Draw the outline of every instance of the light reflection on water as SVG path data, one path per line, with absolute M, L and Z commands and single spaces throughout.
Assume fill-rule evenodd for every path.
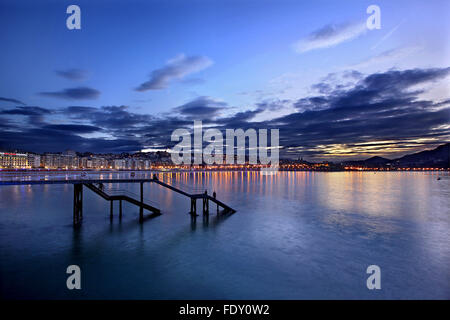
M 221 298 L 225 299 L 380 298 L 450 298 L 450 276 L 448 267 L 450 260 L 450 193 L 448 173 L 439 173 L 443 180 L 437 181 L 437 174 L 418 172 L 337 172 L 331 173 L 309 172 L 281 172 L 273 176 L 265 176 L 255 172 L 158 173 L 160 179 L 193 193 L 217 191 L 217 198 L 238 211 L 232 216 L 216 216 L 214 205 L 210 205 L 211 215 L 208 221 L 199 216 L 194 224 L 189 218 L 189 199 L 154 184 L 144 184 L 145 197 L 157 203 L 163 214 L 138 225 L 138 208 L 124 203 L 124 218 L 119 222 L 116 203 L 114 221 L 109 221 L 109 204 L 85 188 L 83 226 L 77 230 L 72 229 L 73 186 L 67 185 L 0 186 L 0 286 L 2 298 L 69 298 L 210 299 Z M 76 292 L 65 289 L 65 268 L 70 264 L 79 264 L 82 270 L 83 290 Z M 365 268 L 371 264 L 380 265 L 382 272 L 382 290 L 377 292 L 367 290 Z M 103 173 L 95 176 L 102 179 L 121 177 L 129 178 L 129 173 Z M 119 188 L 139 193 L 139 184 L 122 184 Z M 136 173 L 136 178 L 151 177 L 152 173 Z

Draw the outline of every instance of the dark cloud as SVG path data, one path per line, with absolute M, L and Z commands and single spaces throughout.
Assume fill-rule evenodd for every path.
M 97 99 L 100 94 L 101 93 L 97 90 L 92 88 L 86 87 L 78 87 L 74 88 L 68 88 L 60 91 L 52 92 L 40 92 L 39 94 L 43 96 L 58 98 L 60 98 L 70 100 L 88 100 Z
M 0 101 L 6 102 L 10 102 L 15 104 L 26 105 L 25 103 L 19 100 L 10 98 L 0 97 Z
M 333 90 L 332 86 L 328 83 L 318 83 L 313 85 L 312 84 L 311 88 L 322 94 L 326 94 L 332 91 Z
M 51 112 L 50 110 L 45 108 L 34 106 L 30 106 L 26 107 L 17 107 L 12 109 L 0 110 L 0 114 L 9 115 L 17 115 L 34 116 L 48 114 L 52 113 Z
M 12 109 L 0 110 L 0 114 L 14 116 L 26 116 L 28 119 L 28 123 L 32 126 L 41 126 L 44 122 L 44 116 L 52 113 L 52 111 L 48 109 L 40 107 L 34 106 L 30 106 L 26 107 L 16 107 Z
M 441 138 L 441 142 L 450 136 L 450 131 L 447 126 L 450 122 L 450 104 L 435 103 L 430 101 L 421 100 L 417 97 L 421 90 L 411 91 L 411 87 L 422 84 L 428 81 L 435 81 L 441 79 L 450 73 L 450 68 L 442 69 L 417 69 L 401 71 L 391 71 L 370 75 L 364 78 L 349 90 L 338 90 L 328 93 L 327 95 L 300 99 L 296 104 L 297 108 L 307 111 L 294 113 L 284 117 L 267 122 L 270 127 L 281 123 L 280 131 L 282 135 L 280 144 L 293 147 L 292 153 L 299 152 L 294 148 L 299 147 L 310 151 L 301 153 L 313 156 L 322 154 L 317 146 L 322 145 L 366 143 L 371 141 L 394 140 L 408 141 L 432 136 Z
M 129 112 L 127 106 L 105 106 L 96 111 L 86 114 L 85 118 L 89 119 L 93 124 L 101 127 L 108 128 L 112 130 L 122 130 L 125 128 L 131 128 L 144 125 L 153 119 L 152 115 L 145 114 L 141 114 Z
M 63 112 L 68 114 L 71 115 L 77 114 L 81 115 L 82 114 L 91 113 L 97 111 L 98 109 L 94 107 L 78 106 L 70 106 L 63 110 Z
M 64 131 L 83 134 L 84 133 L 91 133 L 99 131 L 103 130 L 102 129 L 98 127 L 89 125 L 66 124 L 55 124 L 51 125 L 46 125 L 41 128 L 46 129 L 60 131 Z
M 15 130 L 17 129 L 17 125 L 16 125 L 10 121 L 10 120 L 6 118 L 0 117 L 0 129 L 3 130 Z
M 83 80 L 87 78 L 87 72 L 86 70 L 78 69 L 69 69 L 65 70 L 56 70 L 55 72 L 57 75 L 70 80 L 76 80 L 78 81 Z
M 363 81 L 361 85 L 373 90 L 388 90 L 396 92 L 407 88 L 417 84 L 442 78 L 450 74 L 450 67 L 446 68 L 438 69 L 437 68 L 431 69 L 414 69 L 402 71 L 390 71 L 383 73 L 378 73 L 367 76 Z
M 38 107 L 16 107 L 15 109 L 3 110 L 0 113 L 10 117 L 27 116 L 29 120 L 28 126 L 14 124 L 5 119 L 5 128 L 0 131 L 0 149 L 19 149 L 38 152 L 54 152 L 64 150 L 69 146 L 78 151 L 109 152 L 135 152 L 143 148 L 139 135 L 129 135 L 128 132 L 135 126 L 141 126 L 146 124 L 146 120 L 153 118 L 148 115 L 141 115 L 128 112 L 126 106 L 107 106 L 100 108 L 77 106 L 71 106 L 66 108 L 51 110 Z M 50 114 L 58 116 L 64 116 L 69 121 L 83 122 L 88 124 L 71 123 L 61 124 L 48 124 L 43 117 Z M 101 138 L 85 138 L 79 134 L 101 132 L 109 137 Z
M 57 138 L 55 138 L 55 130 L 43 129 L 29 129 L 22 131 L 0 132 L 0 149 L 6 150 L 11 149 L 19 149 L 38 152 L 58 152 L 65 150 L 69 147 L 81 152 L 91 151 L 92 152 L 107 153 L 134 152 L 142 149 L 143 145 L 135 139 L 119 139 L 89 138 L 84 138 L 78 135 L 68 132 L 59 132 Z
M 155 70 L 151 72 L 149 80 L 143 83 L 136 88 L 137 91 L 157 90 L 167 88 L 172 81 L 182 79 L 190 74 L 198 72 L 210 66 L 212 62 L 209 58 L 202 56 L 189 56 L 181 55 L 171 60 L 163 67 Z
M 178 107 L 173 110 L 183 116 L 186 116 L 193 119 L 198 120 L 206 119 L 211 118 L 216 116 L 227 107 L 227 104 L 223 102 L 217 101 L 209 97 L 203 96 L 195 99 L 185 104 Z

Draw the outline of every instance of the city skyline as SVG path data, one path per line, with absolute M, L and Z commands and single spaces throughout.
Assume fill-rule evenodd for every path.
M 19 149 L 41 153 L 62 151 L 69 147 L 80 152 L 109 153 L 136 152 L 144 150 L 165 150 L 173 145 L 170 135 L 176 128 L 191 128 L 194 120 L 202 120 L 206 126 L 222 129 L 280 128 L 281 157 L 304 158 L 311 161 L 341 161 L 381 156 L 391 158 L 439 146 L 450 140 L 449 52 L 447 31 L 450 27 L 448 3 L 439 0 L 431 6 L 418 1 L 378 2 L 381 12 L 381 30 L 368 30 L 365 25 L 369 3 L 352 1 L 341 3 L 325 1 L 319 6 L 293 1 L 241 1 L 233 7 L 222 1 L 169 2 L 149 1 L 113 2 L 107 7 L 101 2 L 78 1 L 82 19 L 81 30 L 68 30 L 65 25 L 67 2 L 43 1 L 3 1 L 0 8 L 0 27 L 15 31 L 0 35 L 5 48 L 0 63 L 2 70 L 0 96 L 0 150 Z
M 223 155 L 223 159 L 210 164 L 203 161 L 199 163 L 192 162 L 178 164 L 174 163 L 170 153 L 161 151 L 151 152 L 95 154 L 90 152 L 80 153 L 69 149 L 63 152 L 50 153 L 46 152 L 41 154 L 32 153 L 0 152 L 0 170 L 39 170 L 44 169 L 73 170 L 85 169 L 104 170 L 153 170 L 164 169 L 177 170 L 181 169 L 194 170 L 235 170 L 260 170 L 270 165 L 259 162 L 253 163 L 248 155 L 241 160 L 235 155 L 232 161 L 228 161 L 227 156 Z M 319 162 L 309 162 L 302 158 L 292 159 L 281 159 L 276 168 L 283 170 L 309 170 L 330 171 L 353 170 L 427 170 L 436 171 L 449 170 L 450 162 L 450 142 L 434 149 L 406 155 L 399 158 L 391 159 L 375 156 L 364 160 L 346 161 L 335 163 L 327 161 Z

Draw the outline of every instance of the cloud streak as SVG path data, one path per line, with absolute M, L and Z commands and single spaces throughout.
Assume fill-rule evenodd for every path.
M 55 73 L 59 76 L 69 80 L 81 81 L 87 78 L 87 72 L 86 70 L 78 69 L 69 69 L 65 70 L 56 70 Z
M 327 25 L 320 29 L 313 32 L 307 37 L 298 41 L 294 44 L 294 48 L 296 52 L 300 53 L 304 53 L 312 50 L 328 48 L 333 47 L 356 38 L 360 36 L 366 32 L 366 27 L 365 23 L 345 23 L 341 24 L 333 24 Z
M 52 130 L 67 132 L 77 133 L 81 134 L 86 133 L 91 133 L 99 131 L 103 130 L 102 129 L 98 127 L 89 125 L 66 124 L 55 124 L 53 125 L 47 125 L 43 126 L 43 129 L 47 129 Z
M 211 66 L 214 62 L 207 57 L 203 56 L 187 56 L 183 54 L 173 59 L 169 60 L 165 66 L 161 68 L 152 71 L 149 80 L 139 85 L 135 90 L 141 92 L 151 90 L 159 90 L 167 88 L 173 81 L 180 80 L 191 74 L 196 73 Z
M 97 99 L 101 93 L 97 90 L 92 88 L 86 87 L 77 87 L 75 88 L 68 88 L 60 91 L 50 92 L 40 92 L 39 95 L 47 97 L 58 98 L 69 100 L 90 100 Z
M 52 112 L 48 109 L 34 106 L 35 107 L 29 106 L 31 107 L 17 107 L 13 109 L 9 109 L 3 110 L 0 111 L 0 114 L 9 115 L 16 115 L 35 116 L 47 114 L 49 114 Z
M 174 111 L 185 117 L 198 119 L 198 120 L 207 118 L 210 119 L 216 116 L 223 110 L 228 106 L 225 102 L 217 101 L 209 97 L 203 96 L 195 99 L 185 104 L 178 107 L 173 110 Z
M 26 105 L 25 103 L 19 100 L 10 98 L 0 97 L 0 101 L 13 103 L 15 104 Z

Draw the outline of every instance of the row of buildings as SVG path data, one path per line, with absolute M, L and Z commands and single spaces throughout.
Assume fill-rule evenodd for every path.
M 128 170 L 146 170 L 151 168 L 152 161 L 148 159 L 130 158 L 112 158 L 96 156 L 78 156 L 74 151 L 65 151 L 67 152 L 54 154 L 52 153 L 47 153 L 42 155 L 30 153 L 22 153 L 0 152 L 0 169 L 25 169 L 34 168 L 57 169 L 105 169 Z
M 167 169 L 175 168 L 182 169 L 213 169 L 217 170 L 224 169 L 257 169 L 265 165 L 233 164 L 229 165 L 225 164 L 225 157 L 223 164 L 205 165 L 174 165 L 167 153 L 160 153 L 146 154 L 140 153 L 131 155 L 127 154 L 121 155 L 93 155 L 95 154 L 84 155 L 78 154 L 72 151 L 67 151 L 63 153 L 45 153 L 41 155 L 32 153 L 12 153 L 0 152 L 0 169 L 55 169 L 70 170 L 85 169 L 100 170 L 104 169 L 125 170 L 145 170 L 166 168 Z M 328 163 L 312 164 L 302 160 L 295 162 L 287 162 L 281 161 L 279 168 L 290 170 L 330 170 Z

